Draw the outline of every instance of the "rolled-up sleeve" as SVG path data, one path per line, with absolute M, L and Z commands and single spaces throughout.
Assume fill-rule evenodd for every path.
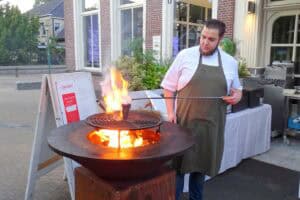
M 182 62 L 183 56 L 181 51 L 176 57 L 172 64 L 168 70 L 161 84 L 162 89 L 163 88 L 171 91 L 174 92 L 178 89 L 178 83 L 180 76 L 180 69 Z
M 237 61 L 233 61 L 233 67 L 234 65 L 233 70 L 234 68 L 233 75 L 233 79 L 232 88 L 237 89 L 243 90 L 241 89 L 243 89 L 239 79 L 238 70 L 238 63 Z

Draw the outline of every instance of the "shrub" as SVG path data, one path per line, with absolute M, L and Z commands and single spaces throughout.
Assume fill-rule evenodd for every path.
M 250 76 L 250 73 L 247 67 L 247 64 L 245 58 L 240 58 L 238 64 L 238 70 L 239 76 L 240 78 L 244 78 Z
M 220 46 L 224 51 L 232 56 L 235 56 L 236 54 L 236 46 L 235 42 L 230 39 L 231 38 L 225 38 L 221 41 Z M 242 78 L 250 76 L 250 73 L 247 67 L 247 63 L 245 58 L 237 58 L 238 62 L 238 73 L 240 78 Z
M 116 66 L 118 70 L 120 70 L 124 77 L 129 83 L 129 90 L 148 90 L 160 88 L 160 84 L 170 64 L 169 62 L 161 63 L 157 62 L 154 57 L 153 51 L 148 50 L 145 52 L 142 51 L 142 39 L 136 39 L 131 43 L 130 47 L 132 51 L 132 57 L 128 56 L 124 56 L 120 58 L 116 61 Z
M 220 45 L 221 47 L 224 51 L 232 56 L 235 56 L 236 52 L 236 45 L 230 38 L 224 37 L 221 42 Z

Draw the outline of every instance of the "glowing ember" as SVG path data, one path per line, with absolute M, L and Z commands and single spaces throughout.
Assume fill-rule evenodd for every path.
M 107 76 L 105 80 L 101 85 L 103 94 L 104 103 L 106 111 L 106 113 L 111 113 L 117 111 L 122 111 L 122 104 L 131 104 L 131 99 L 129 95 L 128 94 L 128 82 L 124 80 L 120 72 L 115 69 L 116 68 L 111 68 L 110 71 L 110 76 Z M 116 120 L 121 120 L 123 119 L 122 112 L 118 112 L 118 116 L 114 116 Z
M 145 130 L 131 131 L 125 130 L 121 131 L 115 130 L 99 129 L 101 130 L 94 131 L 88 134 L 88 139 L 94 144 L 99 144 L 110 147 L 116 148 L 120 147 L 121 148 L 127 148 L 143 146 L 156 143 L 159 140 L 160 136 L 159 134 L 153 131 Z

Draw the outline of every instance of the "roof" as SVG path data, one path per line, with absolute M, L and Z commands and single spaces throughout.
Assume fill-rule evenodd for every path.
M 26 13 L 30 14 L 28 15 L 41 16 L 50 15 L 54 17 L 59 17 L 64 18 L 64 0 L 51 0 L 45 3 L 35 7 Z

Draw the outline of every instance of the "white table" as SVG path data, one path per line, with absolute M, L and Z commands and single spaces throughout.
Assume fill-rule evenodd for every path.
M 227 115 L 225 128 L 224 147 L 223 157 L 219 174 L 230 168 L 235 166 L 243 159 L 248 158 L 261 153 L 265 152 L 270 149 L 271 131 L 271 118 L 272 110 L 270 105 L 266 104 L 254 108 L 248 109 L 233 113 Z

